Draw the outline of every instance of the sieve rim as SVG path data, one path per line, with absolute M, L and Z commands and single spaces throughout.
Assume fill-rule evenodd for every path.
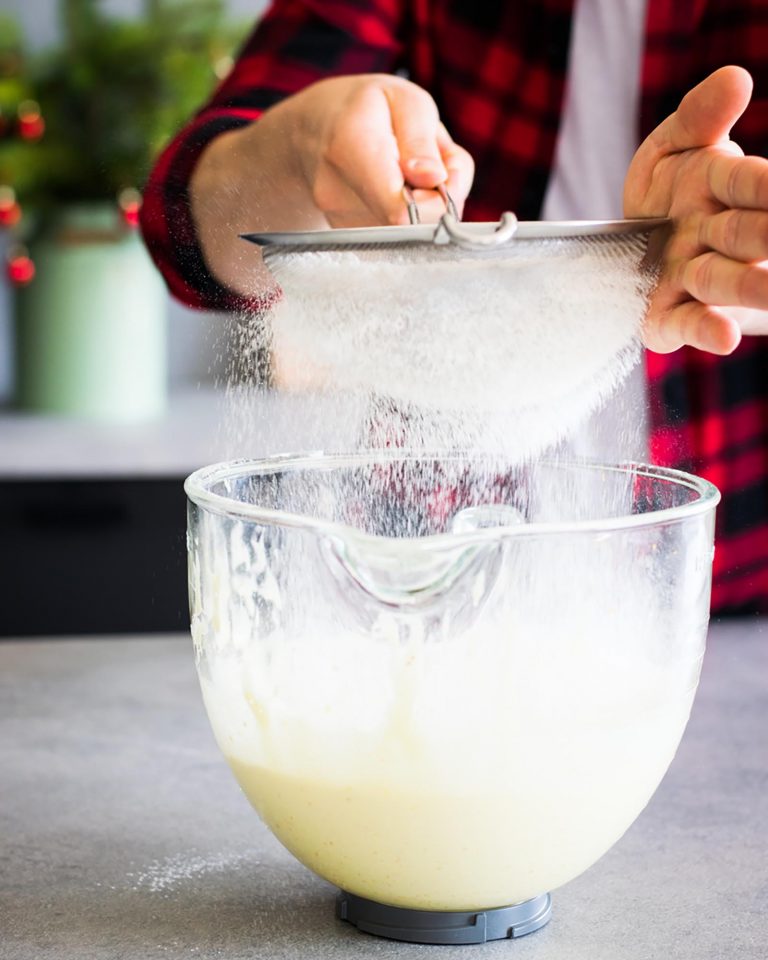
M 340 246 L 363 246 L 383 244 L 434 244 L 438 223 L 423 223 L 418 224 L 326 229 L 310 231 L 258 232 L 240 234 L 240 238 L 260 246 L 285 246 L 312 249 L 334 248 Z M 672 224 L 669 218 L 637 218 L 612 220 L 518 221 L 514 236 L 504 244 L 513 245 L 516 240 L 572 238 L 592 236 L 622 236 L 647 233 Z M 479 238 L 492 236 L 500 226 L 498 222 L 460 221 L 462 230 Z
M 184 482 L 185 493 L 191 502 L 209 512 L 231 518 L 290 528 L 299 528 L 350 541 L 401 544 L 406 541 L 434 547 L 463 545 L 502 538 L 527 538 L 545 535 L 588 535 L 678 523 L 713 510 L 721 500 L 720 490 L 708 480 L 681 470 L 634 461 L 607 462 L 587 461 L 541 461 L 559 468 L 573 468 L 629 473 L 639 477 L 666 480 L 698 493 L 697 499 L 678 506 L 623 516 L 561 522 L 541 522 L 479 529 L 460 534 L 449 532 L 418 537 L 396 538 L 370 534 L 349 525 L 321 519 L 310 515 L 262 507 L 212 492 L 209 486 L 214 482 L 246 475 L 267 475 L 287 470 L 308 467 L 336 468 L 373 462 L 392 461 L 489 459 L 482 454 L 445 454 L 384 449 L 355 453 L 327 453 L 320 451 L 281 454 L 259 459 L 246 458 L 221 462 L 197 469 Z

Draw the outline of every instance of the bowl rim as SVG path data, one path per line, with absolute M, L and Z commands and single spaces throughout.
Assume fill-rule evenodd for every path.
M 196 470 L 185 480 L 184 489 L 189 500 L 206 511 L 226 517 L 269 525 L 305 529 L 343 539 L 382 543 L 402 544 L 404 540 L 436 546 L 461 544 L 509 537 L 524 538 L 546 535 L 607 533 L 677 523 L 714 510 L 722 496 L 715 485 L 705 479 L 680 470 L 635 461 L 603 462 L 585 460 L 539 461 L 558 468 L 578 468 L 634 474 L 639 477 L 662 479 L 697 492 L 696 498 L 682 505 L 630 515 L 563 522 L 552 521 L 477 529 L 461 533 L 445 532 L 410 538 L 390 538 L 368 533 L 357 528 L 304 514 L 263 507 L 212 492 L 209 486 L 219 481 L 249 474 L 266 475 L 297 469 L 331 469 L 374 461 L 488 459 L 488 454 L 438 454 L 406 451 L 399 448 L 354 453 L 325 453 L 321 451 L 284 454 L 254 459 L 246 458 L 219 462 Z

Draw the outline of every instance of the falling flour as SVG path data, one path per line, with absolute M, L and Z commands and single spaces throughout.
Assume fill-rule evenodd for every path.
M 369 398 L 380 410 L 397 409 L 413 427 L 408 446 L 503 449 L 513 459 L 529 457 L 566 436 L 609 398 L 640 357 L 639 331 L 654 275 L 642 267 L 647 237 L 635 236 L 518 241 L 500 250 L 469 255 L 458 249 L 382 250 L 288 253 L 279 250 L 267 259 L 283 294 L 267 318 L 268 345 L 276 359 L 288 358 L 295 379 L 297 370 L 328 390 Z
M 347 452 L 405 447 L 411 457 L 354 456 L 348 465 L 312 462 L 220 485 L 228 495 L 291 514 L 300 529 L 199 512 L 190 569 L 192 626 L 204 699 L 215 734 L 244 791 L 272 831 L 303 863 L 348 891 L 398 906 L 437 910 L 474 909 L 521 901 L 567 882 L 604 853 L 640 812 L 662 777 L 682 736 L 697 679 L 703 641 L 699 623 L 668 615 L 678 599 L 653 542 L 628 530 L 577 536 L 483 539 L 456 554 L 449 534 L 520 523 L 564 523 L 626 516 L 634 511 L 637 476 L 631 471 L 564 468 L 550 452 L 620 385 L 640 355 L 639 331 L 654 276 L 644 268 L 645 237 L 513 243 L 508 249 L 471 257 L 456 248 L 422 252 L 355 251 L 268 257 L 282 295 L 269 314 L 239 326 L 228 426 L 233 456 L 278 454 L 286 447 L 253 448 L 248 426 L 260 413 L 248 384 L 257 356 L 270 353 L 283 386 L 297 390 L 293 418 L 318 425 L 316 448 L 328 417 L 327 397 L 354 411 L 353 441 L 336 447 Z M 140 882 L 163 889 L 195 862 L 152 871 Z M 335 525 L 336 537 L 323 536 L 301 516 Z

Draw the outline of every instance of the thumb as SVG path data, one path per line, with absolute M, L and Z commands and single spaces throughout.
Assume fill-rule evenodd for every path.
M 741 67 L 727 66 L 717 70 L 695 87 L 684 97 L 676 111 L 661 124 L 651 136 L 657 149 L 663 155 L 716 144 L 728 138 L 731 129 L 745 110 L 750 100 L 753 85 L 751 75 Z
M 667 216 L 670 208 L 670 191 L 672 187 L 670 177 L 660 178 L 657 174 L 665 158 L 698 148 L 730 144 L 729 135 L 731 129 L 748 105 L 752 90 L 752 78 L 745 69 L 734 66 L 726 66 L 716 71 L 686 94 L 676 111 L 662 122 L 643 142 L 635 153 L 625 181 L 624 200 L 625 216 Z M 733 144 L 731 150 L 739 150 Z
M 389 102 L 393 130 L 398 146 L 401 167 L 405 181 L 413 187 L 432 188 L 446 181 L 448 176 L 438 143 L 440 119 L 437 107 L 431 96 L 418 85 L 405 81 L 386 87 L 386 95 Z

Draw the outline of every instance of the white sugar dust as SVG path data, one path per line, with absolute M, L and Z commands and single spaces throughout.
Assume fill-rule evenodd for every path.
M 303 389 L 310 383 L 332 393 L 368 398 L 380 420 L 396 409 L 400 427 L 408 422 L 407 446 L 491 449 L 518 460 L 534 456 L 572 432 L 615 391 L 641 356 L 639 332 L 654 274 L 642 268 L 646 237 L 628 236 L 516 241 L 501 249 L 468 254 L 459 249 L 384 249 L 293 253 L 284 247 L 267 258 L 283 294 L 267 317 L 263 332 L 287 387 Z
M 216 481 L 219 493 L 274 512 L 255 519 L 198 510 L 189 543 L 192 628 L 205 703 L 218 741 L 247 796 L 277 837 L 306 865 L 349 892 L 406 908 L 472 910 L 526 900 L 560 885 L 588 867 L 612 845 L 644 807 L 670 762 L 683 731 L 698 677 L 704 635 L 694 602 L 683 617 L 680 586 L 671 581 L 654 533 L 621 522 L 642 507 L 643 471 L 564 464 L 558 448 L 619 387 L 641 354 L 639 331 L 654 277 L 644 266 L 645 236 L 533 241 L 478 255 L 455 249 L 272 254 L 267 261 L 282 292 L 271 311 L 240 326 L 227 427 L 232 457 L 263 457 L 287 452 L 279 438 L 269 450 L 254 441 L 253 422 L 278 416 L 249 375 L 267 357 L 289 419 L 285 436 L 309 438 L 302 448 L 352 455 L 284 461 Z

